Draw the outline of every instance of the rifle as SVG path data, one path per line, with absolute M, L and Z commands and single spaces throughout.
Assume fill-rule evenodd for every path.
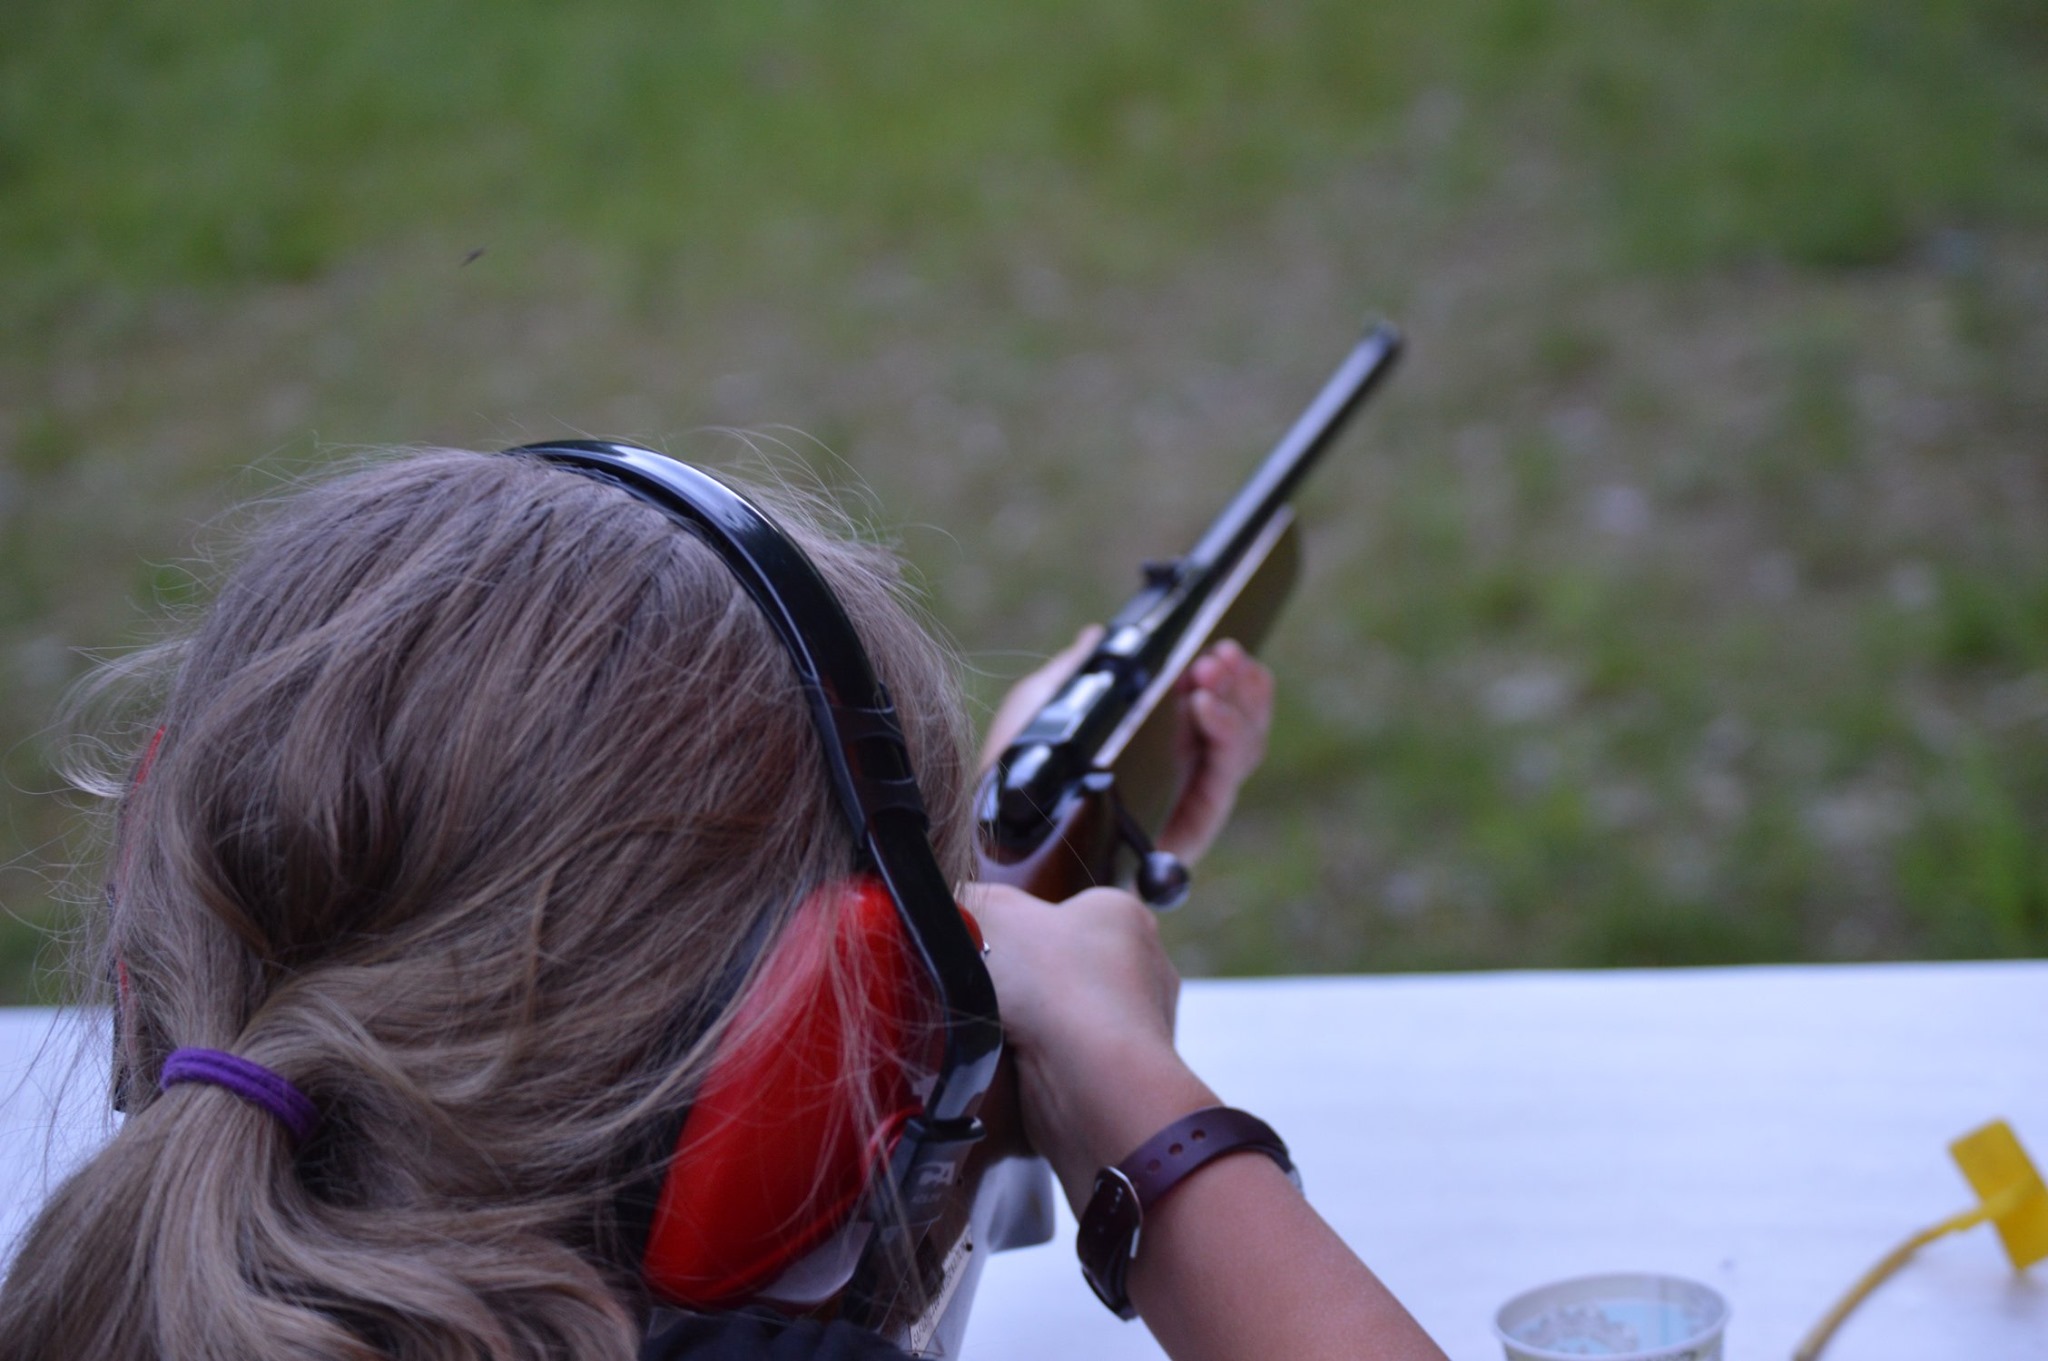
M 1004 750 L 979 790 L 980 878 L 1021 888 L 1041 898 L 1059 901 L 1094 885 L 1125 885 L 1158 910 L 1176 907 L 1188 894 L 1189 870 L 1151 840 L 1177 799 L 1185 775 L 1176 761 L 1173 693 L 1182 674 L 1211 642 L 1230 637 L 1249 650 L 1262 641 L 1299 573 L 1299 543 L 1290 496 L 1386 374 L 1400 351 L 1400 337 L 1390 326 L 1371 327 L 1194 547 L 1180 558 L 1145 564 L 1142 588 L 1113 616 L 1100 643 Z M 1053 1234 L 1053 1185 L 1049 1167 L 1025 1145 L 1014 1111 L 1015 1074 L 1004 1065 L 980 1114 L 989 1132 L 962 1171 L 963 1192 L 924 1239 L 916 1266 L 921 1288 L 869 1322 L 915 1355 L 956 1355 L 982 1262 L 990 1252 L 1046 1242 Z
M 1188 554 L 1144 565 L 1145 584 L 1114 617 L 1092 653 L 1011 742 L 980 789 L 981 877 L 1058 901 L 1091 886 L 1123 883 L 1156 909 L 1171 909 L 1186 899 L 1189 872 L 1174 857 L 1153 847 L 1150 836 L 1171 810 L 1183 781 L 1174 759 L 1174 706 L 1167 702 L 1186 668 L 1214 641 L 1230 637 L 1249 650 L 1261 643 L 1299 573 L 1298 535 L 1289 497 L 1391 367 L 1401 342 L 1391 327 L 1370 328 L 1312 402 Z

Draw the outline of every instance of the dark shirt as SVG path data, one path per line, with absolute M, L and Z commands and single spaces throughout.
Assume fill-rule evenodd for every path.
M 809 1318 L 790 1320 L 777 1316 L 743 1312 L 737 1313 L 674 1316 L 648 1335 L 640 1354 L 640 1361 L 904 1361 L 905 1354 L 873 1333 L 842 1321 L 824 1323 Z

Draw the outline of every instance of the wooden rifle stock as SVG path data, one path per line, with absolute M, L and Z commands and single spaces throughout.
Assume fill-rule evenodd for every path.
M 1007 747 L 981 788 L 980 878 L 1057 902 L 1096 885 L 1129 885 L 1156 907 L 1176 906 L 1185 892 L 1186 869 L 1152 844 L 1186 782 L 1175 695 L 1189 666 L 1211 643 L 1230 638 L 1252 651 L 1263 641 L 1299 574 L 1299 544 L 1290 498 L 1301 480 L 1389 369 L 1400 350 L 1399 337 L 1390 327 L 1372 327 L 1189 554 L 1172 562 L 1146 565 L 1146 584 L 1111 621 L 1103 641 Z M 926 1237 L 919 1288 L 904 1298 L 923 1300 L 880 1328 L 913 1355 L 956 1355 L 981 1267 L 990 1252 L 1045 1242 L 1052 1235 L 1054 1188 L 1049 1168 L 1027 1146 L 1017 1114 L 1015 1070 L 1005 1058 L 980 1115 L 990 1132 L 965 1165 L 960 1198 Z

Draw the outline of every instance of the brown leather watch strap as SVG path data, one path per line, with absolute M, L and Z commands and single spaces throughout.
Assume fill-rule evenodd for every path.
M 1169 1124 L 1116 1166 L 1098 1171 L 1093 1194 L 1081 1217 L 1077 1246 L 1084 1277 L 1104 1304 L 1126 1320 L 1136 1315 L 1125 1288 L 1129 1267 L 1137 1252 L 1144 1216 L 1188 1176 L 1211 1161 L 1233 1153 L 1255 1151 L 1270 1157 L 1299 1184 L 1286 1145 L 1266 1123 L 1243 1111 L 1221 1106 L 1198 1110 Z
M 1246 1112 L 1222 1106 L 1196 1111 L 1168 1125 L 1119 1164 L 1145 1208 L 1155 1206 L 1178 1182 L 1214 1158 L 1245 1150 L 1262 1152 L 1289 1171 L 1293 1168 L 1286 1145 L 1267 1124 Z

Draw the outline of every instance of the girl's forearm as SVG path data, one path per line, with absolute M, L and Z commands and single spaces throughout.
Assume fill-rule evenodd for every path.
M 1142 1316 L 1173 1361 L 1231 1361 L 1282 1356 L 1298 1361 L 1322 1358 L 1377 1361 L 1444 1361 L 1444 1355 L 1380 1281 L 1350 1250 L 1272 1161 L 1255 1153 L 1230 1156 L 1200 1170 L 1148 1212 L 1128 1286 Z

